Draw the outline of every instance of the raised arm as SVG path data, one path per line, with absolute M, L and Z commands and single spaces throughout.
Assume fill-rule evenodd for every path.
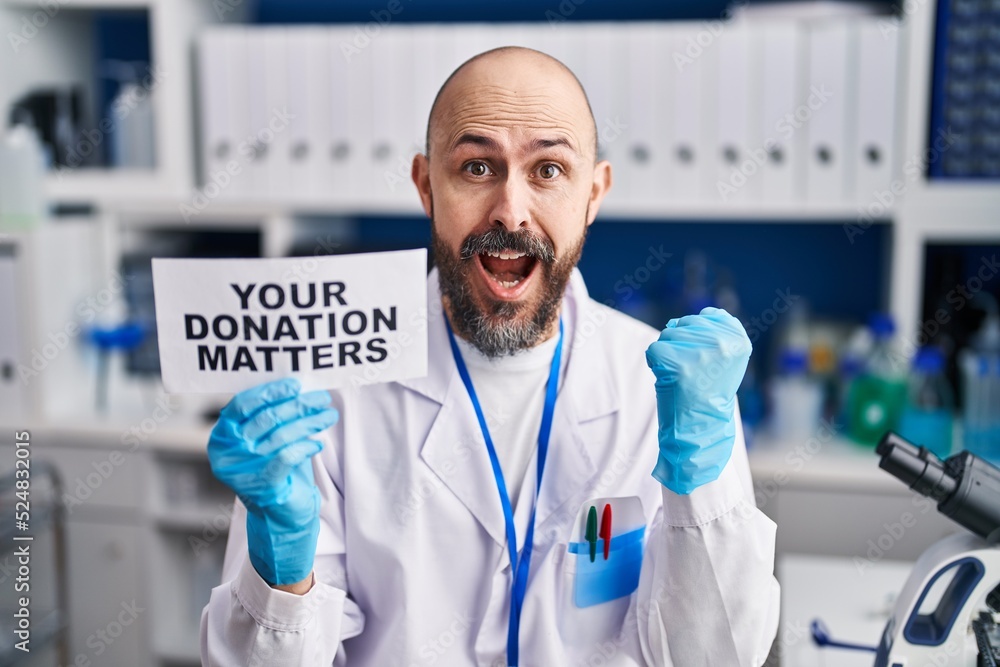
M 659 456 L 653 475 L 663 486 L 663 511 L 648 540 L 634 614 L 645 662 L 656 666 L 723 665 L 758 667 L 765 661 L 777 629 L 780 595 L 774 572 L 775 525 L 755 505 L 736 397 L 752 348 L 740 323 L 726 312 L 712 308 L 698 315 L 672 320 L 647 351 L 647 361 L 656 376 Z

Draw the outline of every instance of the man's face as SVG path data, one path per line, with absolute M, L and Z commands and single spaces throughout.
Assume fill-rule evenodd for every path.
M 565 285 L 581 254 L 585 234 L 611 178 L 607 163 L 594 164 L 592 121 L 581 92 L 565 81 L 567 73 L 537 66 L 526 68 L 523 55 L 501 66 L 492 59 L 482 68 L 478 62 L 468 67 L 469 75 L 451 83 L 442 98 L 440 113 L 431 133 L 430 159 L 419 156 L 414 163 L 414 177 L 432 223 L 433 251 L 453 328 L 489 356 L 500 356 L 531 346 L 552 334 Z

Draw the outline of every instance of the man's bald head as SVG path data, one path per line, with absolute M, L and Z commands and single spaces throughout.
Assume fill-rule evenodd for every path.
M 485 90 L 503 89 L 508 102 L 517 103 L 519 97 L 528 102 L 557 104 L 566 116 L 560 120 L 584 125 L 579 130 L 581 144 L 577 149 L 591 152 L 593 159 L 597 160 L 597 135 L 596 124 L 585 90 L 573 72 L 559 60 L 547 54 L 526 47 L 506 46 L 490 50 L 474 56 L 463 63 L 447 78 L 435 97 L 428 120 L 425 152 L 429 158 L 433 145 L 442 139 L 447 140 L 449 132 L 441 126 L 454 118 L 456 109 L 461 112 L 462 103 Z M 550 100 L 539 100 L 540 94 L 550 96 Z
M 569 279 L 582 251 L 586 234 L 612 184 L 611 164 L 596 157 L 596 126 L 584 89 L 568 67 L 548 55 L 526 48 L 506 47 L 481 54 L 462 64 L 447 80 L 436 97 L 428 122 L 427 153 L 414 155 L 410 172 L 425 213 L 431 220 L 432 250 L 439 277 L 442 302 L 454 331 L 490 357 L 515 353 L 557 334 L 558 314 Z

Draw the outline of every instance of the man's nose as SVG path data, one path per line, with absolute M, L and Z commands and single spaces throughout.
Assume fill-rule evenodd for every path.
M 515 232 L 519 229 L 528 226 L 530 221 L 530 192 L 527 184 L 520 183 L 518 179 L 508 178 L 496 190 L 496 194 L 492 209 L 489 214 L 491 224 L 503 225 L 509 232 Z

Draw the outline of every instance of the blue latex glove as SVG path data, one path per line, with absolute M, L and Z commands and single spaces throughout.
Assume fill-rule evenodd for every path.
M 247 508 L 247 526 L 249 557 L 260 576 L 271 585 L 296 583 L 305 579 L 312 570 L 319 530 L 320 494 L 314 482 L 311 458 L 322 449 L 322 444 L 308 438 L 337 423 L 340 414 L 330 406 L 331 398 L 327 390 L 300 394 L 300 383 L 294 379 L 283 379 L 258 386 L 235 395 L 222 411 L 209 439 L 208 454 L 214 475 L 235 492 Z
M 656 377 L 655 387 L 657 396 L 659 457 L 652 476 L 677 494 L 688 494 L 698 487 L 718 478 L 730 458 L 736 431 L 735 417 L 736 393 L 746 370 L 752 346 L 741 323 L 721 308 L 704 308 L 700 314 L 670 320 L 658 339 L 646 351 L 646 360 Z

